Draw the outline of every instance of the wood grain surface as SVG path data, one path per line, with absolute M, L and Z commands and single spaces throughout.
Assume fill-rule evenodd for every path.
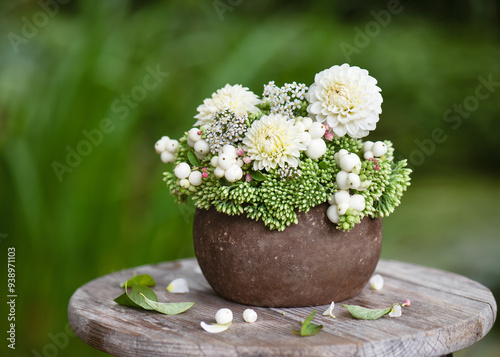
M 375 321 L 355 320 L 338 301 L 334 311 L 335 319 L 322 315 L 328 306 L 300 308 L 255 308 L 259 319 L 253 324 L 245 323 L 241 315 L 248 306 L 233 303 L 216 296 L 200 272 L 195 258 L 176 261 L 139 267 L 121 271 L 95 279 L 77 290 L 69 302 L 68 313 L 71 326 L 78 337 L 91 346 L 116 356 L 306 356 L 441 356 L 466 348 L 484 337 L 491 328 L 496 318 L 497 308 L 493 295 L 485 286 L 462 276 L 434 269 L 399 262 L 380 260 L 376 272 L 384 276 L 385 284 L 381 291 L 373 291 L 366 286 L 360 295 L 343 303 L 359 305 L 370 308 L 383 308 L 410 298 L 412 306 L 403 308 L 403 316 L 396 318 L 385 316 Z M 173 316 L 118 305 L 112 300 L 124 292 L 118 285 L 133 276 L 134 272 L 138 274 L 151 274 L 158 284 L 154 288 L 160 302 L 194 301 L 195 305 L 185 313 Z M 200 327 L 200 322 L 213 323 L 216 311 L 223 307 L 230 308 L 234 315 L 233 325 L 223 333 L 209 334 Z M 318 311 L 312 322 L 325 326 L 316 336 L 300 337 L 293 334 L 291 330 L 300 329 L 300 322 L 315 310 Z M 172 279 L 181 277 L 187 278 L 191 291 L 185 294 L 171 294 L 164 289 Z

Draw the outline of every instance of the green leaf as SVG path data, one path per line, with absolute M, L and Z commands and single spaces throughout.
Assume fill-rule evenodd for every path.
M 309 336 L 317 334 L 323 327 L 323 325 L 319 325 L 311 323 L 311 321 L 316 313 L 317 311 L 318 310 L 314 310 L 306 319 L 303 323 L 302 321 L 302 326 L 300 331 L 294 330 L 292 332 L 298 335 L 303 336 Z
M 196 303 L 192 302 L 168 303 L 160 303 L 156 301 L 151 300 L 143 295 L 144 300 L 147 305 L 152 309 L 163 314 L 170 315 L 174 315 L 179 314 L 186 311 L 190 308 Z
M 142 308 L 148 310 L 154 310 L 146 303 L 145 298 L 146 297 L 151 300 L 157 302 L 158 299 L 154 291 L 147 287 L 142 285 L 134 285 L 131 292 L 129 293 L 126 292 L 128 298 L 134 303 L 138 305 Z
M 114 299 L 115 302 L 121 305 L 138 308 L 140 308 L 142 307 L 136 304 L 131 300 L 129 298 L 127 294 L 125 293 Z
M 120 284 L 120 287 L 124 288 L 127 283 L 128 287 L 132 287 L 135 285 L 139 285 L 150 286 L 152 287 L 156 285 L 155 281 L 154 280 L 150 275 L 146 274 L 141 274 L 143 275 L 138 275 Z
M 201 166 L 201 164 L 200 162 L 193 151 L 189 150 L 187 154 L 189 162 L 190 162 L 192 166 L 199 167 Z
M 387 308 L 381 309 L 370 309 L 364 308 L 360 306 L 354 305 L 343 305 L 351 314 L 354 317 L 358 319 L 369 320 L 375 320 L 389 313 L 392 309 L 393 305 Z
M 256 171 L 251 171 L 250 174 L 252 178 L 256 181 L 262 181 L 266 179 L 266 176 L 260 172 Z

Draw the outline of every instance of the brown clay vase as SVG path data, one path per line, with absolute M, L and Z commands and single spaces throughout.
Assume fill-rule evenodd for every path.
M 322 305 L 345 300 L 358 295 L 369 280 L 374 271 L 380 256 L 382 243 L 382 218 L 373 219 L 366 217 L 349 232 L 340 231 L 326 218 L 327 203 L 312 208 L 308 213 L 298 212 L 299 223 L 291 225 L 281 232 L 270 230 L 261 222 L 252 220 L 244 216 L 230 216 L 217 212 L 213 207 L 208 210 L 196 209 L 193 231 L 195 252 L 201 269 L 208 282 L 217 293 L 224 298 L 242 304 L 267 307 L 296 307 Z

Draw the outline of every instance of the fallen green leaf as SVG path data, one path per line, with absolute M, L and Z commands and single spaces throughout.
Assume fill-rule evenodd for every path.
M 160 303 L 156 301 L 151 300 L 145 296 L 141 294 L 143 296 L 145 303 L 154 310 L 163 314 L 170 315 L 174 315 L 179 314 L 186 311 L 190 308 L 196 303 L 192 302 L 168 303 Z
M 393 305 L 387 308 L 381 309 L 370 309 L 355 305 L 343 305 L 351 314 L 354 317 L 358 319 L 369 320 L 375 320 L 389 313 L 392 309 Z
M 153 290 L 145 286 L 141 285 L 134 285 L 130 293 L 127 292 L 127 286 L 125 286 L 126 293 L 129 299 L 134 303 L 138 305 L 142 308 L 148 310 L 154 310 L 145 302 L 144 297 L 145 295 L 149 299 L 157 302 L 158 298 Z
M 305 320 L 306 321 L 302 322 L 302 326 L 300 331 L 294 330 L 292 332 L 298 335 L 303 336 L 309 336 L 317 334 L 323 327 L 323 325 L 319 325 L 311 323 L 311 321 L 316 313 L 317 311 L 318 310 L 314 310 Z
M 124 288 L 126 283 L 127 283 L 128 287 L 132 287 L 135 285 L 139 285 L 150 286 L 152 287 L 156 285 L 155 281 L 154 280 L 150 275 L 146 274 L 141 274 L 143 275 L 138 275 L 120 284 L 120 287 Z

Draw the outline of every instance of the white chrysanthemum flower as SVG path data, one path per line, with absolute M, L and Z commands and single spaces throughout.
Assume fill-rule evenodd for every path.
M 228 109 L 237 115 L 241 115 L 258 112 L 260 110 L 255 106 L 261 102 L 254 93 L 241 85 L 236 85 L 232 86 L 226 83 L 226 86 L 213 93 L 211 98 L 205 99 L 202 105 L 198 106 L 197 110 L 199 113 L 194 117 L 199 120 L 195 124 L 195 126 L 200 126 L 213 123 L 212 122 L 214 115 L 219 111 Z
M 370 131 L 375 129 L 379 116 L 382 111 L 381 104 L 383 100 L 376 79 L 370 76 L 367 71 L 355 66 L 351 67 L 347 63 L 340 66 L 336 65 L 315 75 L 315 82 L 310 87 L 306 97 L 310 104 L 307 109 L 310 115 L 320 122 L 326 122 L 337 136 L 341 137 L 347 134 L 353 138 L 361 138 L 367 136 Z
M 244 139 L 245 151 L 253 162 L 253 168 L 256 170 L 266 169 L 268 171 L 279 166 L 283 168 L 287 162 L 291 167 L 298 167 L 300 152 L 306 150 L 306 146 L 302 143 L 305 139 L 305 134 L 303 126 L 294 125 L 295 122 L 280 114 L 272 114 L 268 116 L 264 115 L 258 120 L 254 121 L 248 130 Z

